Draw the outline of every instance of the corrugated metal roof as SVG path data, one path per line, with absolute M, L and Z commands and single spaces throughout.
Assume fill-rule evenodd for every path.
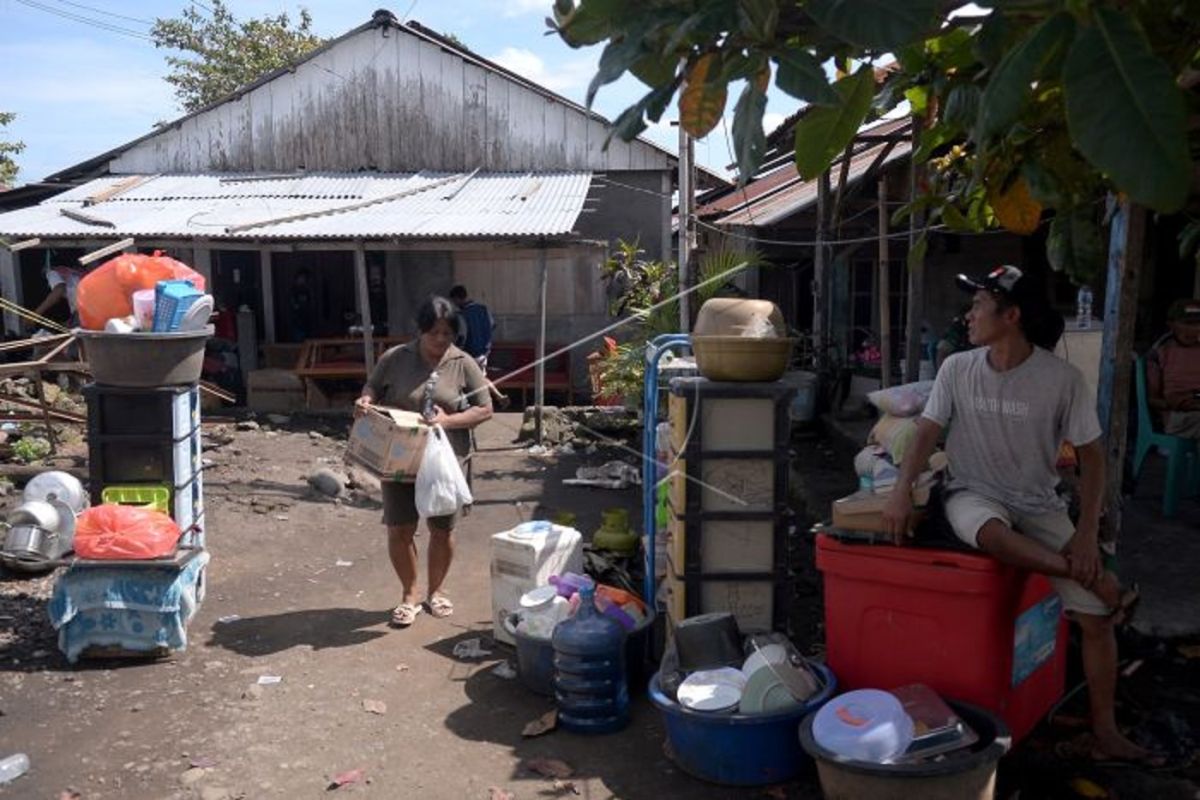
M 742 189 L 736 189 L 700 207 L 697 212 L 701 217 L 721 215 L 713 222 L 718 225 L 754 227 L 772 225 L 814 204 L 817 196 L 817 180 L 801 180 L 793 161 L 789 160 L 787 164 L 763 175 L 750 182 Z M 847 180 L 852 183 L 862 177 L 889 145 L 885 142 L 867 141 L 852 154 Z M 896 120 L 889 120 L 860 130 L 859 135 L 884 136 L 898 132 L 910 123 L 909 117 Z M 884 161 L 885 164 L 907 157 L 911 150 L 911 141 L 901 141 L 894 144 Z M 830 167 L 835 180 L 841 163 L 839 159 Z
M 568 235 L 572 233 L 591 185 L 591 172 L 515 173 L 420 173 L 404 174 L 308 174 L 295 176 L 212 174 L 101 177 L 35 206 L 0 215 L 0 235 L 27 238 L 123 237 L 254 239 L 500 238 Z M 78 218 L 82 216 L 112 225 L 91 224 Z

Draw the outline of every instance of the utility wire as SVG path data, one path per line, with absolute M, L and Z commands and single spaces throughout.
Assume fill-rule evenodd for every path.
M 153 25 L 155 21 L 133 17 L 75 2 L 71 0 L 57 0 L 59 3 L 100 14 L 143 24 L 149 25 Z
M 109 23 L 68 12 L 30 0 L 15 0 L 20 4 L 66 19 L 84 24 L 107 31 L 121 34 L 146 41 L 153 42 L 153 38 L 146 34 Z

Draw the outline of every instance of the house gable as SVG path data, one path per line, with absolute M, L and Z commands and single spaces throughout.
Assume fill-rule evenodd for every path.
M 372 21 L 327 44 L 291 67 L 274 72 L 224 100 L 167 125 L 154 133 L 78 167 L 106 163 L 110 173 L 235 171 L 280 172 L 372 169 L 386 172 L 435 171 L 673 170 L 674 157 L 643 139 L 627 143 L 615 138 L 604 148 L 610 129 L 603 118 L 419 27 L 397 24 L 392 15 L 378 11 Z

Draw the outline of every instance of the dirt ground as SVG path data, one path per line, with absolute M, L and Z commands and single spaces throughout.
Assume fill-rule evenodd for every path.
M 386 623 L 400 590 L 386 557 L 378 503 L 368 496 L 337 503 L 312 494 L 304 478 L 320 466 L 341 466 L 345 422 L 305 419 L 246 431 L 231 425 L 206 425 L 208 545 L 212 553 L 207 598 L 189 627 L 187 650 L 161 662 L 65 662 L 44 611 L 54 578 L 5 575 L 0 581 L 0 755 L 25 751 L 33 764 L 29 773 L 0 791 L 0 798 L 226 798 L 358 796 L 473 799 L 542 797 L 627 798 L 819 798 L 815 776 L 773 789 L 737 790 L 704 784 L 680 772 L 664 754 L 662 724 L 644 696 L 634 702 L 632 724 L 620 734 L 587 738 L 559 731 L 525 740 L 521 729 L 553 705 L 492 670 L 514 656 L 491 643 L 488 537 L 536 514 L 564 510 L 576 513 L 581 531 L 596 530 L 603 508 L 621 505 L 637 512 L 638 492 L 560 486 L 578 465 L 634 456 L 605 448 L 593 454 L 536 456 L 512 445 L 521 418 L 508 413 L 482 427 L 474 473 L 477 505 L 457 531 L 458 553 L 445 590 L 455 600 L 455 616 L 440 621 L 423 614 L 408 631 L 391 630 Z M 1196 798 L 1200 776 L 1193 767 L 1162 774 L 1102 770 L 1082 761 L 1064 761 L 1054 747 L 1079 735 L 1068 715 L 1003 762 L 1001 798 L 1079 797 L 1077 779 L 1090 780 L 1110 797 Z M 1173 735 L 1181 749 L 1196 748 L 1200 670 L 1171 643 L 1148 639 L 1134 643 L 1144 663 L 1125 688 L 1125 714 L 1153 739 Z M 842 489 L 843 444 L 813 436 L 798 443 L 810 456 L 799 479 L 815 508 Z M 813 572 L 803 520 L 796 541 L 800 574 L 793 613 L 798 641 L 815 650 L 820 640 L 820 581 Z M 451 654 L 456 643 L 477 637 L 492 653 L 477 661 L 460 661 Z M 559 783 L 532 770 L 536 759 L 559 759 L 573 772 Z M 335 777 L 357 769 L 362 779 L 331 791 Z M 279 683 L 258 686 L 261 676 L 279 676 Z M 1081 714 L 1074 702 L 1063 713 Z

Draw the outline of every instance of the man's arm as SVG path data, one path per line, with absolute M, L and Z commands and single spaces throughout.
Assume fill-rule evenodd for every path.
M 917 430 L 914 441 L 909 447 L 901 465 L 899 475 L 883 513 L 885 524 L 895 543 L 899 545 L 909 529 L 909 522 L 913 509 L 911 495 L 913 487 L 935 449 L 943 427 L 927 417 L 919 417 L 916 422 Z
M 1080 473 L 1080 514 L 1075 533 L 1068 545 L 1067 552 L 1073 578 L 1086 586 L 1090 585 L 1103 571 L 1098 548 L 1098 536 L 1106 469 L 1104 451 L 1101 438 L 1076 447 Z
M 60 282 L 54 286 L 38 306 L 33 311 L 34 314 L 40 316 L 60 302 L 64 297 L 66 293 L 66 284 Z

